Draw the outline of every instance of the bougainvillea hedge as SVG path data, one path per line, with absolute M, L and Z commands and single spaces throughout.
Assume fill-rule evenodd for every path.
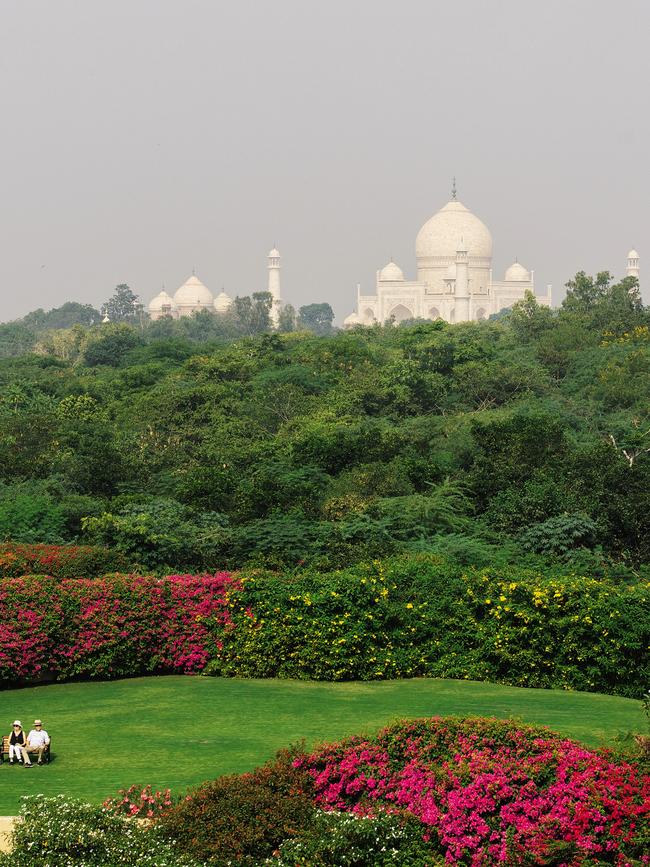
M 0 580 L 0 680 L 7 682 L 35 680 L 44 675 L 60 679 L 81 678 L 108 678 L 164 671 L 190 673 L 202 671 L 217 648 L 215 639 L 206 631 L 205 619 L 222 624 L 229 618 L 225 602 L 225 589 L 232 582 L 228 573 L 201 576 L 175 575 L 160 579 L 140 576 L 114 576 L 98 579 L 56 579 L 38 576 Z
M 28 544 L 5 542 L 0 545 L 0 577 L 15 577 L 38 574 L 61 578 L 78 577 L 93 578 L 112 572 L 125 572 L 131 568 L 131 564 L 121 553 L 99 546 Z
M 235 575 L 146 577 L 117 575 L 96 579 L 58 579 L 35 576 L 0 580 L 0 679 L 6 682 L 34 679 L 48 671 L 58 678 L 113 677 L 162 671 L 193 672 L 249 677 L 285 677 L 322 680 L 366 680 L 424 676 L 474 679 L 531 687 L 559 687 L 639 697 L 650 682 L 650 589 L 647 583 L 619 584 L 577 576 L 551 577 L 520 571 L 464 571 L 446 566 L 431 556 L 415 556 L 361 565 L 326 575 L 305 573 L 285 575 L 258 572 Z

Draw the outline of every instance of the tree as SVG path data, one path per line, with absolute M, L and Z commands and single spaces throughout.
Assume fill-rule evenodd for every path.
M 140 320 L 141 315 L 143 311 L 143 306 L 139 301 L 139 296 L 133 293 L 127 284 L 118 284 L 110 299 L 103 305 L 103 309 L 108 316 L 111 322 L 128 322 L 133 323 Z
M 278 331 L 281 333 L 287 333 L 295 331 L 297 317 L 295 309 L 290 303 L 280 309 L 278 324 Z
M 103 326 L 96 339 L 92 340 L 86 348 L 84 354 L 84 361 L 87 366 L 105 365 L 115 367 L 119 366 L 124 354 L 142 343 L 141 339 L 136 331 L 129 325 L 124 323 L 120 324 Z
M 270 327 L 270 314 L 273 298 L 270 292 L 254 292 L 252 296 L 236 297 L 234 301 L 234 311 L 244 333 L 250 336 L 268 331 Z
M 305 329 L 310 330 L 319 335 L 326 335 L 331 333 L 334 314 L 331 306 L 327 303 L 316 303 L 303 306 L 299 309 L 299 322 L 301 327 Z
M 527 289 L 523 299 L 514 304 L 508 317 L 508 321 L 519 339 L 526 342 L 537 340 L 541 334 L 553 327 L 554 319 L 554 314 L 549 308 L 538 303 L 533 292 Z
M 627 277 L 617 283 L 612 283 L 613 279 L 609 272 L 599 272 L 594 279 L 581 271 L 571 280 L 566 283 L 567 293 L 562 305 L 561 316 L 578 318 L 586 327 L 613 335 L 620 335 L 639 326 L 647 325 L 649 320 L 642 302 L 638 281 L 635 277 Z
M 37 331 L 56 329 L 67 329 L 77 325 L 89 326 L 97 323 L 102 319 L 99 311 L 91 305 L 74 302 L 66 302 L 58 308 L 53 308 L 47 312 L 40 309 L 28 313 L 22 320 L 23 324 Z

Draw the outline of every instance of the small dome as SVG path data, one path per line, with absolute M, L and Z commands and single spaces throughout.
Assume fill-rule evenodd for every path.
M 516 261 L 505 271 L 505 282 L 530 282 L 531 277 L 530 273 L 526 268 Z
M 148 309 L 150 313 L 162 312 L 163 307 L 168 307 L 172 310 L 176 310 L 176 306 L 172 297 L 163 289 L 158 295 L 153 298 L 149 305 Z
M 396 281 L 404 281 L 404 276 L 402 271 L 398 265 L 391 260 L 380 272 L 379 276 L 379 280 L 383 282 Z
M 422 226 L 416 240 L 416 255 L 418 259 L 441 258 L 455 259 L 461 238 L 471 260 L 478 258 L 492 258 L 492 238 L 488 229 L 482 221 L 457 200 L 451 200 Z
M 268 254 L 268 258 L 280 258 L 280 253 L 278 249 L 274 247 Z
M 633 249 L 629 251 L 627 258 L 630 259 L 637 259 L 640 257 L 639 256 L 638 252 L 634 249 Z
M 174 294 L 174 302 L 179 306 L 193 306 L 197 307 L 206 306 L 211 306 L 213 302 L 212 292 L 193 274 L 186 281 Z
M 362 324 L 363 321 L 356 312 L 353 311 L 350 315 L 345 318 L 343 323 L 345 327 L 351 327 L 355 325 Z
M 225 291 L 221 291 L 214 300 L 214 305 L 215 311 L 222 313 L 228 311 L 233 303 L 233 299 Z

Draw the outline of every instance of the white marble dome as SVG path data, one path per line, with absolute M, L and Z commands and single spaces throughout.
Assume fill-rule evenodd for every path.
M 152 299 L 148 307 L 149 314 L 156 313 L 161 313 L 164 307 L 170 308 L 170 312 L 176 311 L 176 306 L 172 297 L 163 289 L 159 294 Z
M 505 281 L 512 282 L 530 282 L 531 276 L 529 271 L 523 266 L 519 262 L 515 261 L 512 265 L 509 266 L 505 273 Z
M 214 300 L 214 308 L 216 312 L 220 313 L 224 313 L 228 311 L 233 304 L 233 299 L 225 291 L 221 291 Z
M 174 301 L 178 307 L 185 306 L 208 307 L 213 305 L 213 296 L 209 289 L 193 274 L 186 281 L 174 294 Z
M 381 269 L 379 276 L 379 280 L 383 282 L 396 281 L 404 281 L 404 276 L 402 270 L 392 259 L 390 262 Z
M 492 237 L 486 225 L 460 202 L 456 200 L 451 200 L 422 226 L 416 238 L 416 255 L 418 259 L 438 258 L 455 259 L 457 250 L 462 239 L 471 259 L 480 258 L 489 259 L 492 255 Z
M 640 257 L 639 256 L 638 252 L 634 249 L 633 249 L 629 251 L 627 258 L 630 259 L 637 259 Z

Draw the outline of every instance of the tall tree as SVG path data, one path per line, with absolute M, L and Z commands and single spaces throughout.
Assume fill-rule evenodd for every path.
M 278 331 L 281 333 L 287 333 L 295 331 L 296 325 L 297 315 L 294 307 L 290 304 L 287 304 L 281 308 L 278 321 Z
M 319 335 L 325 335 L 331 333 L 334 313 L 329 303 L 315 303 L 300 307 L 299 312 L 299 322 L 301 327 L 305 329 L 310 330 Z
M 103 305 L 103 310 L 112 322 L 129 322 L 134 323 L 140 321 L 143 311 L 143 306 L 139 300 L 139 296 L 132 292 L 128 284 L 118 284 L 111 298 Z
M 244 333 L 252 336 L 270 330 L 270 313 L 273 299 L 271 293 L 264 291 L 252 293 L 252 296 L 236 297 L 234 303 L 234 311 Z

